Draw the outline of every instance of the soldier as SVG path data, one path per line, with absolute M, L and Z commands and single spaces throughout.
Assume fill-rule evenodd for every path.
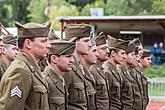
M 136 60 L 135 60 L 133 65 L 132 66 L 129 70 L 133 79 L 135 80 L 133 80 L 134 96 L 134 110 L 142 110 L 144 109 L 143 96 L 143 87 L 141 79 L 142 79 L 141 71 L 141 67 L 139 65 L 140 59 L 143 53 L 143 47 L 139 39 L 136 38 L 132 40 L 132 43 L 134 43 L 136 48 L 135 57 L 136 55 Z
M 144 70 L 149 67 L 149 66 L 151 62 L 151 60 L 150 51 L 145 49 L 143 51 L 142 57 L 140 59 L 139 66 L 141 67 L 141 71 L 142 75 L 141 73 L 142 77 L 141 80 L 143 88 L 143 102 L 144 106 L 143 110 L 146 110 L 147 104 L 148 106 L 149 99 L 148 94 L 148 90 L 147 79 L 144 74 Z
M 105 72 L 106 76 L 110 82 L 112 79 L 112 84 L 110 84 L 110 100 L 111 98 L 110 110 L 121 110 L 122 106 L 121 97 L 121 93 L 122 79 L 121 75 L 117 70 L 116 65 L 119 64 L 124 61 L 125 57 L 125 50 L 127 46 L 126 44 L 128 44 L 127 42 L 120 39 L 117 39 L 110 36 L 108 36 L 108 45 L 110 49 L 110 53 L 107 61 L 103 63 L 103 68 Z
M 43 78 L 40 69 L 38 65 L 39 60 L 47 56 L 48 52 L 48 50 L 51 46 L 48 40 L 49 25 L 44 25 L 36 23 L 28 23 L 23 25 L 19 23 L 15 23 L 18 29 L 18 46 L 20 50 L 20 51 L 17 55 L 16 59 L 12 62 L 4 74 L 1 80 L 0 89 L 0 110 L 49 110 L 48 97 L 48 86 L 46 82 Z
M 66 86 L 67 89 L 69 94 L 68 97 L 68 110 L 87 110 L 87 97 L 85 91 L 85 75 L 83 71 L 83 66 L 85 65 L 82 65 L 83 55 L 87 55 L 92 45 L 90 41 L 91 26 L 86 24 L 69 24 L 65 26 L 65 37 L 69 39 L 70 38 L 76 38 L 75 44 L 74 59 L 74 64 L 71 71 L 70 72 L 66 72 L 63 77 L 64 77 Z
M 132 66 L 135 59 L 135 52 L 134 54 L 135 49 L 135 45 L 130 41 L 129 43 L 128 41 L 128 47 L 126 49 L 126 58 L 124 62 L 123 61 L 122 65 L 118 65 L 118 71 L 120 71 L 123 81 L 122 87 L 121 90 L 121 95 L 122 109 L 120 110 L 133 110 L 134 100 L 134 96 L 133 98 L 134 94 L 133 87 L 132 81 L 133 83 L 133 79 L 130 74 L 132 74 L 128 71 L 130 67 L 131 66 Z
M 42 73 L 47 65 L 48 67 L 48 63 L 47 58 L 48 56 L 44 58 L 40 60 L 38 64 L 40 66 Z M 51 41 L 55 40 L 56 38 L 56 40 L 59 39 L 60 39 L 53 31 L 52 29 L 49 33 L 49 35 L 48 35 L 50 43 L 51 43 Z
M 50 48 L 48 60 L 50 64 L 50 65 L 46 67 L 44 72 L 45 78 L 48 83 L 49 91 L 49 100 L 50 110 L 67 110 L 67 92 L 65 87 L 65 83 L 63 77 L 64 72 L 70 71 L 74 61 L 72 53 L 74 52 L 75 44 L 75 43 L 67 41 L 63 41 L 57 40 L 59 41 L 55 40 L 57 41 L 52 42 L 52 47 Z
M 11 35 L 8 35 L 4 36 L 3 40 L 4 44 L 4 48 L 1 55 L 0 56 L 0 81 L 2 77 L 2 76 L 11 62 L 14 60 L 18 52 L 17 43 L 17 39 Z
M 93 76 L 90 71 L 89 71 L 92 66 L 92 65 L 97 63 L 97 58 L 98 54 L 96 45 L 94 44 L 89 51 L 88 54 L 83 56 L 84 59 L 82 61 L 82 65 L 84 65 L 83 68 L 85 76 L 85 81 L 86 89 L 85 87 L 87 98 L 87 109 L 90 110 L 96 110 L 98 109 L 96 103 L 96 96 L 95 98 L 96 93 L 95 86 L 95 82 L 96 82 Z
M 110 103 L 109 100 L 110 102 L 109 95 L 109 84 L 108 80 L 107 80 L 104 72 L 102 66 L 103 62 L 107 60 L 108 58 L 109 51 L 108 46 L 106 42 L 107 38 L 105 35 L 106 34 L 101 33 L 97 36 L 96 40 L 96 44 L 98 53 L 97 60 L 97 64 L 94 64 L 90 70 L 90 71 L 94 77 L 95 81 L 96 97 L 96 105 L 98 110 L 109 110 L 110 106 L 109 108 Z

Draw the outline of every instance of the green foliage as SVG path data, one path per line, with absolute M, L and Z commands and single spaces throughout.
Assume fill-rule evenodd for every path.
M 82 9 L 81 14 L 83 16 L 90 16 L 90 8 L 104 8 L 105 4 L 103 0 L 97 0 L 93 3 L 92 4 L 88 4 Z
M 0 17 L 0 21 L 6 26 L 14 26 L 14 22 L 17 21 L 21 22 L 22 23 L 29 22 L 29 18 L 27 16 L 29 12 L 28 12 L 27 8 L 28 4 L 29 6 L 30 0 L 1 0 L 0 3 L 0 13 L 1 13 Z
M 44 15 L 44 11 L 48 3 L 48 1 L 46 0 L 31 0 L 31 2 L 28 8 L 28 9 L 30 12 L 31 13 L 27 16 L 31 18 L 30 20 L 33 22 L 43 23 L 44 22 L 48 20 L 48 17 Z
M 155 77 L 165 77 L 165 65 L 152 65 L 147 69 L 146 69 L 144 73 L 145 73 L 146 76 L 150 78 Z
M 151 14 L 158 15 L 156 14 L 163 15 L 165 14 L 165 0 L 152 0 L 152 7 Z
M 58 30 L 60 29 L 60 22 L 54 18 L 58 17 L 56 16 L 78 16 L 79 14 L 77 7 L 76 7 L 72 5 L 66 4 L 61 4 L 63 5 L 58 6 L 60 5 L 56 6 L 58 5 L 53 5 L 50 9 L 49 17 L 52 24 L 51 28 Z
M 97 0 L 66 0 L 67 2 L 73 5 L 75 5 L 81 8 L 85 7 L 84 6 L 93 2 Z
M 59 30 L 60 26 L 60 24 L 55 18 L 58 16 L 75 16 L 79 15 L 78 8 L 77 10 L 76 6 L 71 5 L 65 2 L 65 0 L 48 0 L 50 1 L 46 0 L 32 0 L 30 5 L 29 8 L 28 8 L 31 13 L 28 15 L 31 17 L 31 21 L 36 22 L 38 22 L 43 23 L 41 22 L 49 21 L 50 20 L 52 24 L 51 27 L 51 28 L 55 28 L 55 29 Z M 45 15 L 45 11 L 47 14 L 48 15 Z M 46 10 L 47 7 L 47 12 L 44 10 Z M 48 4 L 49 2 L 49 6 Z

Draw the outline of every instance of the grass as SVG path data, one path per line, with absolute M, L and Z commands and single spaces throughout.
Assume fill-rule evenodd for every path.
M 144 70 L 146 71 L 144 72 L 146 76 L 150 78 L 157 77 L 165 77 L 165 65 L 151 65 L 148 69 Z

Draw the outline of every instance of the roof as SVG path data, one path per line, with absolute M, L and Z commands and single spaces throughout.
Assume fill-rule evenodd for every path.
M 157 16 L 59 16 L 55 19 L 67 21 L 68 20 L 84 20 L 82 21 L 89 20 L 165 20 L 165 15 L 161 15 Z
M 121 31 L 140 31 L 144 33 L 145 32 L 149 32 L 164 33 L 165 31 L 165 15 L 159 15 L 155 16 L 60 16 L 55 19 L 57 19 L 61 21 L 63 25 L 71 23 L 86 23 L 95 25 L 97 27 L 97 31 L 100 32 L 102 31 L 108 33 L 114 32 L 117 33 Z

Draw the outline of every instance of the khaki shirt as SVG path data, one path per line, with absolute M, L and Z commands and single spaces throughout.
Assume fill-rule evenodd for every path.
M 27 54 L 22 52 L 20 52 L 17 56 L 16 58 L 10 65 L 4 74 L 1 81 L 0 88 L 0 110 L 49 110 L 47 88 L 47 84 L 46 82 L 41 75 L 41 72 L 37 64 L 35 64 L 33 59 Z
M 143 110 L 143 105 L 144 107 L 143 101 L 143 97 L 141 89 L 141 83 L 140 85 L 141 82 L 138 77 L 138 73 L 136 71 L 135 72 L 133 68 L 129 68 L 129 72 L 132 73 L 131 75 L 134 80 L 133 79 L 133 84 L 134 98 L 134 110 Z
M 96 97 L 96 105 L 98 110 L 109 110 L 110 106 L 108 105 L 110 105 L 109 94 L 109 82 L 106 77 L 102 67 L 100 66 L 102 65 L 96 64 L 98 65 L 93 65 L 90 71 L 94 77 L 95 81 Z
M 8 66 L 3 60 L 0 60 L 0 82 L 1 80 L 1 79 L 6 70 Z
M 87 106 L 88 110 L 97 110 L 96 103 L 96 99 L 95 94 L 96 96 L 95 84 L 95 80 L 93 76 L 92 75 L 88 70 L 84 69 L 85 75 L 85 83 L 86 87 L 85 91 L 86 89 L 87 99 Z
M 143 110 L 146 110 L 146 108 L 148 104 L 149 100 L 148 93 L 148 87 L 147 78 L 144 76 L 143 71 L 140 67 L 136 67 L 135 69 L 134 67 L 135 72 L 137 72 L 136 76 L 137 74 L 136 78 L 137 76 L 137 80 L 138 79 L 141 90 L 141 92 L 143 96 L 143 101 L 144 107 L 143 105 Z
M 61 76 L 52 68 L 52 67 L 48 66 L 45 68 L 44 75 L 44 76 L 47 82 L 48 82 L 49 92 L 48 98 L 49 100 L 50 110 L 67 110 L 67 93 L 64 86 L 64 83 Z
M 117 71 L 116 66 L 115 66 L 111 63 L 108 61 L 107 61 L 102 64 L 104 65 L 102 65 L 105 72 L 106 76 L 107 77 L 109 82 L 112 82 L 112 84 L 110 84 L 110 98 L 111 102 L 110 106 L 110 110 L 121 110 L 122 105 L 121 100 L 121 90 L 122 82 L 122 78 L 119 72 Z
M 87 110 L 87 98 L 85 90 L 85 77 L 84 77 L 85 75 L 82 70 L 80 63 L 75 59 L 74 61 L 75 61 L 71 71 L 64 73 L 63 78 L 64 76 L 65 82 L 65 84 L 69 95 L 68 96 L 68 110 Z
M 133 84 L 132 85 L 133 78 L 129 75 L 132 74 L 128 72 L 125 67 L 121 65 L 117 65 L 117 68 L 118 70 L 121 74 L 123 81 L 122 87 L 121 90 L 121 94 L 122 108 L 121 110 L 133 110 L 134 101 Z

